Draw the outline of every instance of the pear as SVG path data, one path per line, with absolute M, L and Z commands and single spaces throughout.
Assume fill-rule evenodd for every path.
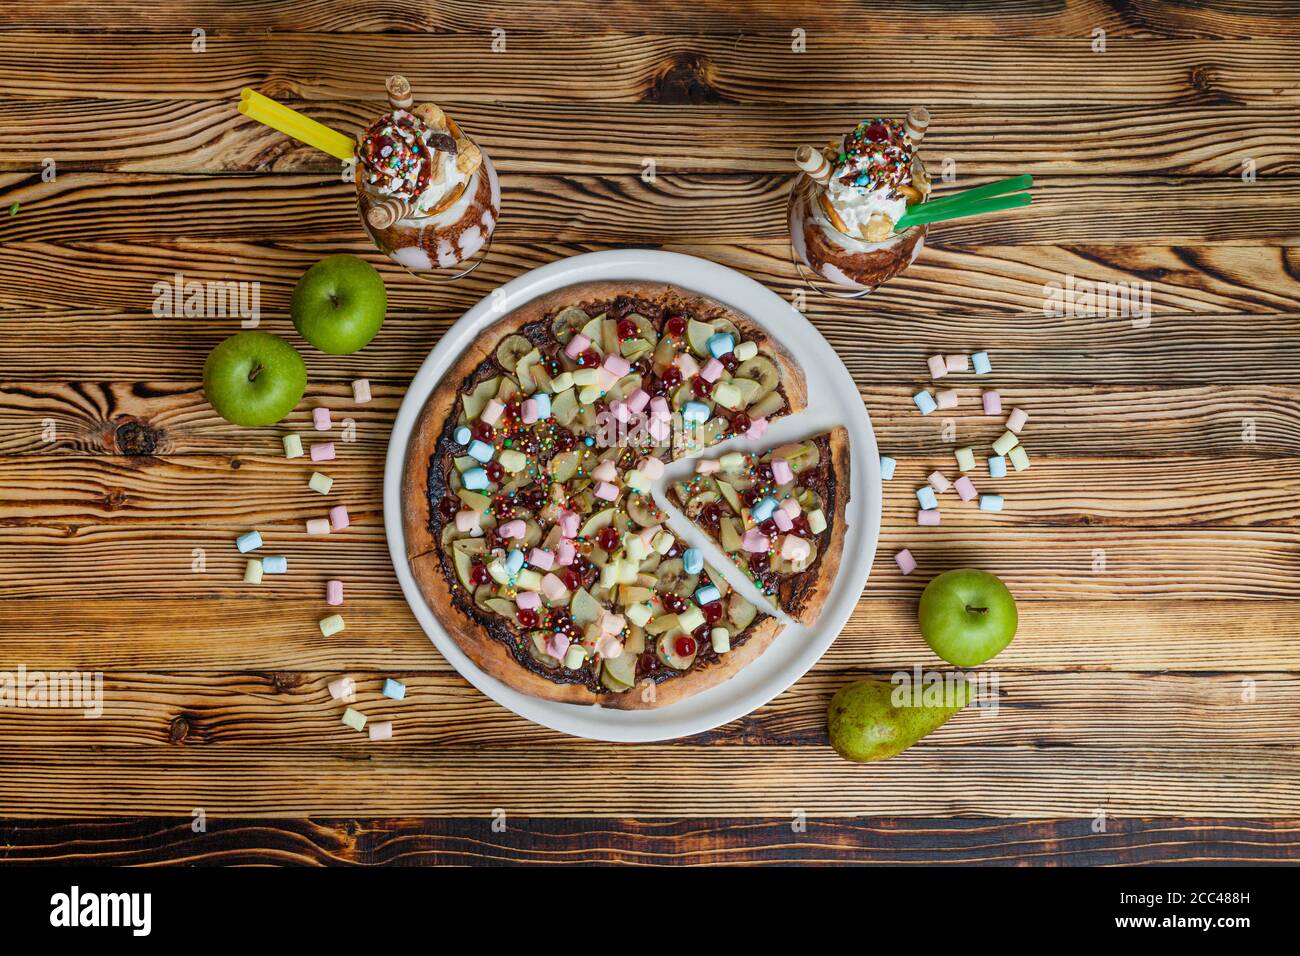
M 828 728 L 831 745 L 845 759 L 857 762 L 879 761 L 897 755 L 942 725 L 969 702 L 970 694 L 966 684 L 960 681 L 955 687 L 955 706 L 896 706 L 892 699 L 896 691 L 910 700 L 911 688 L 896 688 L 891 682 L 864 680 L 843 687 L 834 696 L 828 708 Z

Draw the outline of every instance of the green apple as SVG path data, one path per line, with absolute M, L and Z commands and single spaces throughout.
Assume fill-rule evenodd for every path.
M 950 664 L 965 667 L 977 666 L 995 656 L 1011 642 L 1018 627 L 1018 614 L 1015 599 L 1002 581 L 991 573 L 974 569 L 958 569 L 945 572 L 930 581 L 922 595 L 919 608 L 919 622 L 924 638 L 935 653 Z
M 373 266 L 356 256 L 340 254 L 322 259 L 307 270 L 296 284 L 291 301 L 291 313 L 295 327 L 306 340 L 323 352 L 342 355 L 358 351 L 371 341 L 382 325 L 386 314 L 387 298 L 383 280 Z
M 204 368 L 204 389 L 207 399 L 223 418 L 237 425 L 258 426 L 273 424 L 286 416 L 297 404 L 304 394 L 307 378 L 304 362 L 295 348 L 281 338 L 263 331 L 241 331 L 218 344 L 207 357 Z

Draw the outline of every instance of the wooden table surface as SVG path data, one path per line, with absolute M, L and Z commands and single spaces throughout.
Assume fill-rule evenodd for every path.
M 532 0 L 505 5 L 410 1 L 12 0 L 0 13 L 0 205 L 21 204 L 0 226 L 0 669 L 103 671 L 105 713 L 0 706 L 0 860 L 371 862 L 780 860 L 1086 862 L 1294 859 L 1300 852 L 1300 177 L 1300 24 L 1296 3 L 1063 0 L 987 5 L 980 15 L 934 0 L 899 3 Z M 800 285 L 789 260 L 784 211 L 794 147 L 921 103 L 934 114 L 923 155 L 967 185 L 1028 171 L 1037 178 L 1032 208 L 936 227 L 918 263 L 863 304 L 807 295 L 806 310 L 857 380 L 883 451 L 899 457 L 871 579 L 850 622 L 814 670 L 769 705 L 718 730 L 673 743 L 621 746 L 567 739 L 514 716 L 469 686 L 436 653 L 402 599 L 385 546 L 381 502 L 383 458 L 393 417 L 413 372 L 452 320 L 504 280 L 568 255 L 618 246 L 656 246 L 724 262 L 789 298 Z M 349 133 L 383 109 L 382 79 L 396 71 L 449 110 L 493 156 L 503 177 L 504 213 L 490 260 L 468 280 L 435 288 L 385 263 L 368 244 L 336 162 L 238 116 L 237 91 L 249 85 Z M 901 757 L 868 767 L 840 761 L 824 740 L 828 696 L 849 680 L 937 662 L 916 631 L 915 599 L 933 572 L 973 564 L 1002 575 L 1021 602 L 1021 633 L 995 663 L 1003 696 L 995 718 L 965 712 Z M 279 429 L 234 428 L 214 415 L 199 387 L 203 359 L 236 319 L 154 317 L 152 285 L 179 272 L 192 281 L 260 281 L 262 326 L 302 343 L 311 382 L 290 426 L 306 430 L 318 401 L 356 419 L 356 436 L 330 468 L 354 526 L 325 540 L 301 534 L 322 503 L 279 449 Z M 1006 480 L 1003 514 L 948 507 L 942 528 L 915 527 L 913 489 L 951 447 L 910 404 L 930 353 L 989 349 L 1005 402 L 1028 409 L 1032 470 Z M 294 280 L 320 256 L 362 254 L 384 272 L 392 309 L 380 337 L 356 356 L 326 357 L 296 339 L 286 309 Z M 1067 278 L 1150 283 L 1150 319 L 1043 315 L 1046 288 Z M 395 722 L 396 739 L 375 745 L 344 727 L 324 686 L 344 672 L 362 680 L 362 709 Z M 254 526 L 273 539 L 293 571 L 260 587 L 243 586 L 233 536 Z M 347 631 L 322 639 L 323 581 L 347 581 Z M 962 411 L 958 434 L 987 443 L 997 432 Z M 376 399 L 353 407 L 348 382 L 365 375 Z M 378 697 L 385 675 L 408 684 L 405 703 Z M 903 578 L 892 557 L 906 546 L 921 570 Z

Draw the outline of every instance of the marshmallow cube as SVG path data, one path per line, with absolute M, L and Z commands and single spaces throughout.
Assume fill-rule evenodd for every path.
M 968 370 L 970 363 L 970 358 L 965 354 L 949 355 L 945 356 L 945 365 L 948 372 L 964 372 Z
M 1007 430 L 1019 434 L 1022 430 L 1028 418 L 1028 414 L 1022 408 L 1013 408 L 1009 414 L 1007 419 L 1006 426 Z
M 943 493 L 949 490 L 951 484 L 948 480 L 942 473 L 935 471 L 929 475 L 927 479 L 936 492 Z
M 404 684 L 391 678 L 387 678 L 384 683 L 382 689 L 383 696 L 396 700 L 400 700 L 404 699 L 406 692 L 406 688 Z
M 369 381 L 366 379 L 353 380 L 352 388 L 355 401 L 359 404 L 365 404 L 371 400 L 371 390 Z
M 897 462 L 894 458 L 882 455 L 880 458 L 880 467 L 883 480 L 891 480 L 894 476 Z
M 920 411 L 922 415 L 927 415 L 936 410 L 937 404 L 933 396 L 927 390 L 923 390 L 913 396 L 913 400 Z
M 313 409 L 313 422 L 315 430 L 320 431 L 325 431 L 331 428 L 332 424 L 330 410 L 326 407 L 321 406 Z
M 930 510 L 918 510 L 916 520 L 918 525 L 923 526 L 936 526 L 940 524 L 940 512 L 935 508 Z
M 980 510 L 988 512 L 1002 512 L 1004 499 L 1002 495 L 988 494 L 984 494 L 980 496 L 979 506 Z
M 969 447 L 964 447 L 955 450 L 954 454 L 958 467 L 961 472 L 965 472 L 972 471 L 975 467 L 975 460 L 973 448 Z
M 927 362 L 932 378 L 937 379 L 942 377 L 947 374 L 947 368 L 945 359 L 943 355 L 933 355 L 928 358 Z
M 1005 431 L 992 445 L 993 451 L 999 455 L 1007 455 L 1019 442 L 1018 438 L 1012 431 Z
M 946 410 L 958 407 L 959 403 L 958 392 L 954 389 L 939 390 L 936 394 L 937 407 L 942 410 Z
M 962 475 L 954 484 L 954 489 L 963 501 L 969 501 L 975 498 L 977 494 L 975 487 L 968 476 Z
M 980 375 L 988 374 L 992 371 L 990 359 L 987 352 L 982 351 L 975 353 L 970 357 L 974 368 L 975 374 Z
M 1000 393 L 991 390 L 987 390 L 982 393 L 982 401 L 984 414 L 989 415 L 997 415 L 1002 413 L 1002 403 Z
M 326 603 L 331 606 L 339 606 L 344 603 L 343 590 L 343 583 L 339 580 L 331 580 L 327 582 L 326 593 Z
M 1017 445 L 1008 452 L 1008 457 L 1017 472 L 1025 470 L 1030 467 L 1030 463 L 1029 458 L 1023 446 Z
M 1005 457 L 1001 455 L 998 455 L 987 458 L 988 471 L 991 478 L 1004 478 L 1007 474 L 1007 461 Z
M 916 496 L 920 505 L 923 510 L 933 510 L 938 508 L 937 498 L 933 487 L 926 485 L 917 489 Z
M 917 566 L 915 559 L 908 549 L 903 549 L 896 553 L 895 558 L 899 568 L 903 575 L 907 575 L 913 572 Z

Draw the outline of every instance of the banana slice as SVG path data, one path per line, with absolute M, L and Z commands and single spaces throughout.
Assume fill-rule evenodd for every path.
M 552 321 L 552 332 L 562 344 L 567 344 L 576 331 L 581 330 L 591 319 L 583 309 L 575 307 L 563 309 Z
M 534 347 L 529 340 L 520 335 L 510 335 L 499 344 L 496 353 L 497 362 L 506 372 L 514 373 L 520 361 L 533 351 Z
M 773 362 L 765 356 L 757 355 L 737 365 L 734 375 L 734 379 L 747 379 L 756 383 L 759 387 L 757 392 L 750 401 L 751 406 L 775 390 L 780 383 L 779 373 Z M 749 386 L 740 386 L 748 390 Z

